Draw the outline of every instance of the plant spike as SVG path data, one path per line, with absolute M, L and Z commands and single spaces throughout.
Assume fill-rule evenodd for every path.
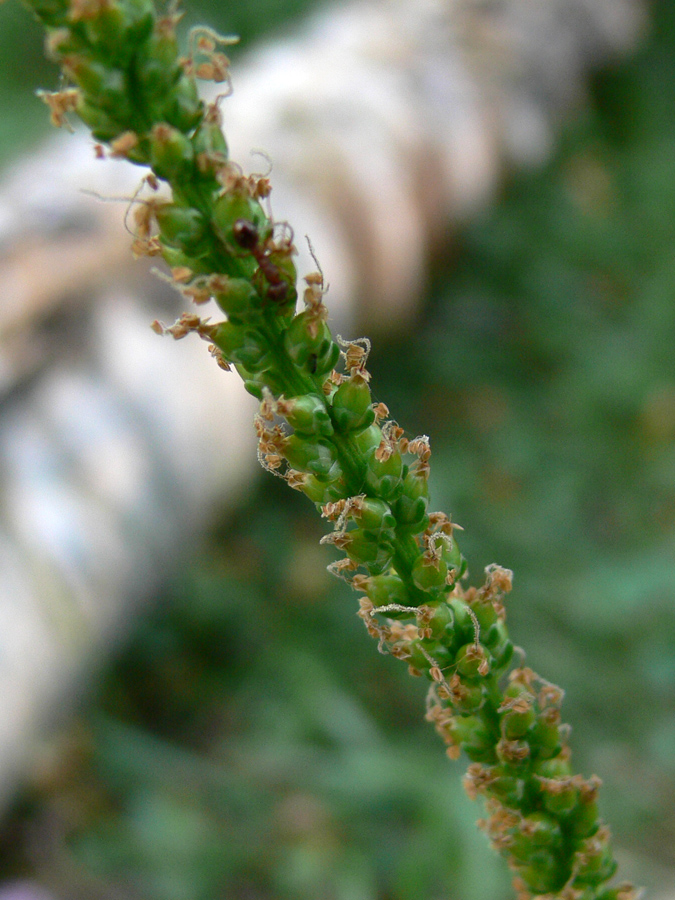
M 561 724 L 562 691 L 520 663 L 513 667 L 514 650 L 505 623 L 504 597 L 511 589 L 511 571 L 489 565 L 481 587 L 462 587 L 466 566 L 456 540 L 457 526 L 443 513 L 429 512 L 429 438 L 408 439 L 383 403 L 373 404 L 366 365 L 370 342 L 334 340 L 328 327 L 322 273 L 307 275 L 302 310 L 298 314 L 292 231 L 271 219 L 261 202 L 271 191 L 267 178 L 247 177 L 229 158 L 217 101 L 208 105 L 199 98 L 196 78 L 229 84 L 228 61 L 221 48 L 231 42 L 202 27 L 191 32 L 189 57 L 180 58 L 175 28 L 180 17 L 173 6 L 159 17 L 150 0 L 26 0 L 47 31 L 47 54 L 59 63 L 69 85 L 58 92 L 42 93 L 55 124 L 62 125 L 73 112 L 91 129 L 100 156 L 123 157 L 152 171 L 144 179 L 152 195 L 135 201 L 136 255 L 163 256 L 179 289 L 198 304 L 213 298 L 228 318 L 216 324 L 186 313 L 169 329 L 155 322 L 154 329 L 181 338 L 193 331 L 207 341 L 220 367 L 237 369 L 248 391 L 261 400 L 256 426 L 261 464 L 307 496 L 334 528 L 321 542 L 333 544 L 344 556 L 328 566 L 361 594 L 358 613 L 380 650 L 408 663 L 411 674 L 429 680 L 426 716 L 446 743 L 448 756 L 455 760 L 463 749 L 471 762 L 464 780 L 468 795 L 484 799 L 488 816 L 479 823 L 513 872 L 518 900 L 635 900 L 641 893 L 629 885 L 607 886 L 616 869 L 608 829 L 598 815 L 599 778 L 572 774 L 567 726 Z M 170 201 L 152 194 L 162 181 L 172 189 Z

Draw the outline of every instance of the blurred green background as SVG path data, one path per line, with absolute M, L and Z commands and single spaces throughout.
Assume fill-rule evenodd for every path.
M 452 252 L 435 262 L 414 340 L 376 344 L 371 357 L 374 390 L 409 432 L 431 434 L 434 507 L 448 510 L 467 529 L 461 543 L 475 577 L 493 560 L 514 569 L 516 588 L 508 603 L 512 634 L 536 670 L 565 687 L 578 769 L 604 778 L 603 808 L 620 848 L 623 872 L 655 889 L 675 882 L 675 94 L 675 3 L 656 3 L 652 33 L 637 56 L 593 77 L 590 103 L 566 124 L 555 157 L 539 172 L 513 173 L 495 206 L 451 239 Z M 246 504 L 221 521 L 190 566 L 166 585 L 117 658 L 109 665 L 5 820 L 0 839 L 0 877 L 35 876 L 62 898 L 297 900 L 503 900 L 511 895 L 507 876 L 473 824 L 480 810 L 462 795 L 460 763 L 450 763 L 422 715 L 425 687 L 392 658 L 380 657 L 355 615 L 355 596 L 326 573 L 321 524 L 303 498 L 261 475 Z M 40 34 L 17 4 L 0 5 L 0 154 L 5 161 L 23 151 L 44 131 L 45 110 L 26 97 L 39 83 L 51 87 L 56 77 L 42 61 Z M 192 5 L 190 17 L 242 35 L 242 47 L 306 14 L 313 1 L 248 0 L 227 13 L 204 1 Z

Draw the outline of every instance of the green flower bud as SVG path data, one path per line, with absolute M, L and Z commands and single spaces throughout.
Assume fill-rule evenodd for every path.
M 307 395 L 279 400 L 279 413 L 284 416 L 296 433 L 308 436 L 330 437 L 333 433 L 333 426 L 324 401 L 322 397 L 316 394 L 307 394 Z
M 336 460 L 335 449 L 332 444 L 322 441 L 313 441 L 296 433 L 288 438 L 284 450 L 284 456 L 292 468 L 319 476 L 327 476 Z
M 373 424 L 375 416 L 372 406 L 372 400 L 370 390 L 364 378 L 357 373 L 341 384 L 333 397 L 331 413 L 337 428 L 343 431 L 350 431 L 361 430 Z
M 150 137 L 150 159 L 152 167 L 157 176 L 170 182 L 178 181 L 192 170 L 194 162 L 194 152 L 190 140 L 179 130 L 169 124 L 161 123 L 153 127 Z
M 160 229 L 160 238 L 163 244 L 167 244 L 188 254 L 199 249 L 207 234 L 208 222 L 198 210 L 192 208 L 171 203 L 156 207 L 155 216 Z
M 526 844 L 533 848 L 552 847 L 560 844 L 562 840 L 562 834 L 560 826 L 555 818 L 543 812 L 534 812 L 522 818 L 517 827 L 517 839 L 524 845 Z
M 533 705 L 535 698 L 525 691 L 518 696 L 506 700 L 506 708 L 501 711 L 501 728 L 503 736 L 508 740 L 513 740 L 524 737 L 530 730 L 536 721 L 536 713 Z
M 490 650 L 493 656 L 497 654 L 508 640 L 508 632 L 505 623 L 498 618 L 490 627 L 486 628 L 481 625 L 481 640 Z

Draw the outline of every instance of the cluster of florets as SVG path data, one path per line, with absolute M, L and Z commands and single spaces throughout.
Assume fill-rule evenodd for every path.
M 133 197 L 136 254 L 163 257 L 170 267 L 172 284 L 198 305 L 214 300 L 227 319 L 214 323 L 190 312 L 168 328 L 154 322 L 155 329 L 180 338 L 194 332 L 207 341 L 220 367 L 238 370 L 248 391 L 261 401 L 256 423 L 260 463 L 310 499 L 334 528 L 323 540 L 342 554 L 329 568 L 360 592 L 359 615 L 382 651 L 406 662 L 412 674 L 429 680 L 427 712 L 454 760 L 463 750 L 471 761 L 465 782 L 468 794 L 485 798 L 488 817 L 481 823 L 495 848 L 509 860 L 520 900 L 636 900 L 637 893 L 627 885 L 603 889 L 615 868 L 607 830 L 598 818 L 598 781 L 571 774 L 566 728 L 561 722 L 562 692 L 521 665 L 508 674 L 514 652 L 505 624 L 504 596 L 511 590 L 511 572 L 490 565 L 481 588 L 463 588 L 466 565 L 455 538 L 458 527 L 445 514 L 429 512 L 429 438 L 407 438 L 384 404 L 373 402 L 367 365 L 370 341 L 333 339 L 328 325 L 322 272 L 307 275 L 303 309 L 298 313 L 293 237 L 290 227 L 273 221 L 266 202 L 271 189 L 266 176 L 246 176 L 229 158 L 217 102 L 206 106 L 199 98 L 195 78 L 228 84 L 228 60 L 220 48 L 230 42 L 207 29 L 193 30 L 188 57 L 179 57 L 174 11 L 157 19 L 151 0 L 29 0 L 48 31 L 48 53 L 58 61 L 72 85 L 43 96 L 59 126 L 73 112 L 91 127 L 100 157 L 108 153 L 151 168 L 143 183 L 150 193 Z M 171 187 L 168 199 L 160 193 L 162 183 Z

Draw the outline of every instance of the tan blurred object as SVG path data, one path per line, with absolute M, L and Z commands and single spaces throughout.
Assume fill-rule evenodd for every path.
M 35 741 L 90 664 L 106 650 L 164 569 L 176 565 L 208 518 L 211 504 L 232 503 L 254 475 L 251 404 L 234 376 L 223 375 L 197 341 L 163 342 L 148 327 L 153 318 L 172 320 L 183 302 L 130 256 L 122 222 L 126 201 L 103 203 L 82 192 L 83 187 L 110 198 L 132 196 L 141 173 L 121 163 L 96 161 L 87 136 L 59 134 L 32 159 L 10 171 L 0 190 L 0 388 L 3 406 L 1 425 L 0 630 L 0 794 L 6 794 L 30 758 Z M 583 97 L 584 74 L 592 67 L 632 48 L 644 23 L 640 0 L 383 0 L 330 7 L 310 20 L 300 37 L 262 47 L 234 71 L 235 94 L 222 105 L 233 158 L 254 170 L 267 169 L 267 160 L 249 156 L 251 148 L 263 148 L 273 156 L 273 211 L 294 224 L 302 272 L 314 268 L 302 236 L 309 233 L 331 286 L 329 307 L 343 335 L 409 324 L 423 287 L 426 262 L 451 222 L 463 220 L 489 201 L 505 166 L 536 164 L 549 154 L 557 121 Z

